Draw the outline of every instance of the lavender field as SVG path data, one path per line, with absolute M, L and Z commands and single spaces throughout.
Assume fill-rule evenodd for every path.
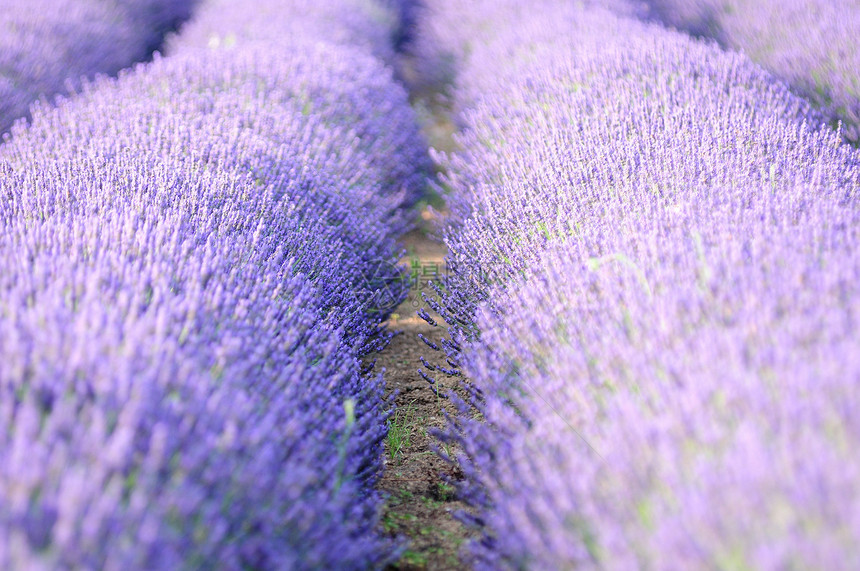
M 858 10 L 852 2 L 708 0 L 65 0 L 0 2 L 0 569 L 860 569 L 860 266 Z M 431 481 L 435 497 L 421 498 L 470 530 L 457 541 L 420 511 L 397 514 L 392 486 L 407 468 L 392 461 L 408 440 L 404 418 L 426 436 L 449 469 Z M 444 272 L 416 295 L 403 245 L 424 232 L 445 246 Z M 410 378 L 446 420 L 421 427 L 392 387 L 407 387 Z M 439 335 L 400 337 L 398 307 L 412 307 Z M 415 519 L 436 543 L 404 536 L 391 521 Z M 456 552 L 454 563 L 429 558 L 413 546 Z M 456 133 L 442 145 L 433 136 L 442 124 Z

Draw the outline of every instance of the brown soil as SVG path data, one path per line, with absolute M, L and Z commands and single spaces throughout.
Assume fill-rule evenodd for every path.
M 471 535 L 464 525 L 453 517 L 454 512 L 467 509 L 466 505 L 454 499 L 452 488 L 446 484 L 443 475 L 456 480 L 462 477 L 457 468 L 447 463 L 433 452 L 433 445 L 441 445 L 427 431 L 433 427 L 441 428 L 445 425 L 444 410 L 454 411 L 446 399 L 435 394 L 428 382 L 417 373 L 423 366 L 419 358 L 423 356 L 429 363 L 447 366 L 441 353 L 433 351 L 418 338 L 419 333 L 437 344 L 447 331 L 438 315 L 434 314 L 422 299 L 421 292 L 433 295 L 427 281 L 444 273 L 444 245 L 432 240 L 422 230 L 405 235 L 402 242 L 408 253 L 403 262 L 409 267 L 413 285 L 408 299 L 399 306 L 388 322 L 389 330 L 399 331 L 384 351 L 378 354 L 376 370 L 383 370 L 389 395 L 396 390 L 396 411 L 389 421 L 389 435 L 385 451 L 385 472 L 378 486 L 386 498 L 382 520 L 385 533 L 409 538 L 409 547 L 400 560 L 388 568 L 392 570 L 463 570 L 458 554 L 461 546 Z M 437 380 L 440 396 L 455 387 L 455 381 L 438 372 L 424 371 Z M 433 327 L 417 316 L 416 311 L 423 306 L 441 326 Z

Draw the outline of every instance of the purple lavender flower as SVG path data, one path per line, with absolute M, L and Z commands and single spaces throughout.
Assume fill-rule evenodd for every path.
M 381 377 L 362 376 L 358 358 L 378 345 L 386 312 L 355 292 L 369 274 L 398 272 L 395 236 L 410 223 L 406 211 L 421 191 L 427 158 L 407 98 L 386 67 L 363 49 L 297 37 L 267 44 L 262 40 L 229 50 L 189 46 L 113 79 L 101 78 L 55 107 L 35 107 L 31 125 L 17 124 L 0 151 L 0 451 L 0 568 L 162 568 L 379 569 L 398 554 L 398 544 L 378 533 L 379 498 L 373 487 L 379 471 L 386 416 Z M 217 19 L 201 8 L 200 21 Z
M 860 465 L 852 452 L 860 442 L 856 313 L 860 307 L 857 196 L 860 189 L 860 154 L 823 125 L 822 116 L 743 56 L 598 8 L 550 0 L 533 3 L 436 1 L 424 12 L 417 53 L 428 67 L 441 62 L 456 74 L 451 94 L 460 129 L 454 154 L 435 153 L 452 189 L 452 218 L 446 230 L 451 275 L 438 308 L 452 329 L 445 350 L 463 370 L 470 402 L 459 402 L 461 414 L 442 437 L 463 446 L 461 495 L 477 509 L 475 523 L 483 535 L 469 546 L 468 558 L 480 569 L 659 568 L 855 568 L 860 562 L 855 539 L 860 532 Z

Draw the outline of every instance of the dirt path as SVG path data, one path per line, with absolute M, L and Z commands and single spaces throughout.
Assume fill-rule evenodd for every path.
M 421 296 L 422 291 L 433 295 L 426 282 L 444 271 L 444 246 L 428 238 L 420 229 L 405 236 L 401 241 L 409 253 L 403 263 L 408 265 L 413 285 L 408 299 L 398 307 L 388 324 L 389 330 L 400 331 L 385 350 L 378 355 L 376 370 L 384 369 L 388 393 L 398 391 L 396 398 L 397 411 L 390 421 L 390 430 L 385 452 L 385 473 L 378 486 L 386 498 L 382 524 L 387 533 L 408 537 L 411 545 L 400 561 L 388 569 L 407 570 L 463 570 L 457 555 L 461 545 L 470 535 L 462 524 L 453 518 L 453 512 L 466 509 L 465 504 L 454 500 L 451 487 L 444 483 L 441 474 L 458 479 L 457 468 L 447 464 L 434 453 L 432 447 L 436 440 L 427 434 L 430 428 L 444 426 L 444 409 L 451 407 L 444 398 L 437 397 L 417 370 L 422 367 L 421 356 L 433 364 L 445 364 L 439 353 L 430 350 L 418 337 L 419 333 L 438 344 L 446 330 L 443 326 L 433 328 L 415 314 L 423 306 L 437 321 L 441 321 L 426 305 Z M 453 386 L 453 381 L 444 379 L 437 372 L 436 376 L 441 395 Z

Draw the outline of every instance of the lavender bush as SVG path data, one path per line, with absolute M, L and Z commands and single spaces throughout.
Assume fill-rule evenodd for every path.
M 189 16 L 194 0 L 6 0 L 0 11 L 0 134 L 8 130 L 14 120 L 26 115 L 29 107 L 36 99 L 66 93 L 79 87 L 82 80 L 100 74 L 114 74 L 135 62 L 145 59 L 159 44 L 164 33 Z
M 714 38 L 725 46 L 745 52 L 748 56 L 788 83 L 798 93 L 814 102 L 834 122 L 843 121 L 845 135 L 856 144 L 860 139 L 860 56 L 856 40 L 860 33 L 860 5 L 850 0 L 649 0 L 654 15 L 668 24 L 695 34 Z
M 457 75 L 453 96 L 461 127 L 457 153 L 437 156 L 453 190 L 448 263 L 453 272 L 437 305 L 453 334 L 441 347 L 473 396 L 441 437 L 462 444 L 463 496 L 475 506 L 481 538 L 470 546 L 469 559 L 483 569 L 652 568 L 855 568 L 860 560 L 855 540 L 860 532 L 860 465 L 852 451 L 860 442 L 856 314 L 860 305 L 857 255 L 860 155 L 822 124 L 820 115 L 744 57 L 602 9 L 550 0 L 534 3 L 436 1 L 424 15 L 420 45 L 426 65 L 448 61 Z
M 381 377 L 361 373 L 358 358 L 385 342 L 379 330 L 388 309 L 405 295 L 394 238 L 409 222 L 404 211 L 420 193 L 426 160 L 405 93 L 393 83 L 390 71 L 364 49 L 296 37 L 229 48 L 188 46 L 115 79 L 100 79 L 54 108 L 34 108 L 32 125 L 17 124 L 0 151 L 0 395 L 0 567 L 13 569 L 94 568 L 363 569 L 381 567 L 398 553 L 397 544 L 378 535 L 376 479 L 386 418 Z M 200 22 L 218 20 L 216 5 L 201 8 Z
M 207 12 L 187 25 L 182 34 L 169 42 L 168 52 L 192 45 L 202 47 L 229 49 L 245 46 L 249 43 L 262 42 L 269 45 L 299 37 L 363 48 L 389 63 L 395 57 L 393 44 L 399 23 L 399 12 L 389 1 L 371 0 L 268 0 L 256 2 L 252 11 L 243 3 L 230 0 L 211 0 Z

